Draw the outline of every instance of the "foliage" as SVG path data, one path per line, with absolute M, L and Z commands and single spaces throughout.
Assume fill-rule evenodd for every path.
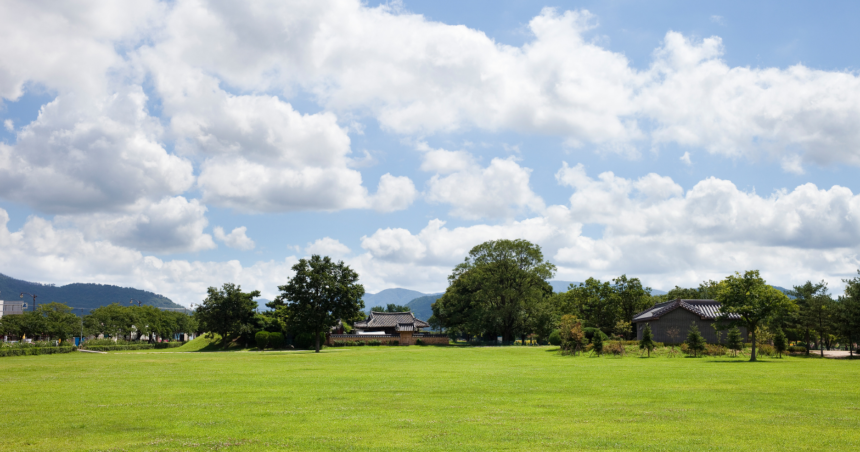
M 325 333 L 318 333 L 316 340 L 313 333 L 305 332 L 301 333 L 298 333 L 293 336 L 293 344 L 296 348 L 303 349 L 309 349 L 314 348 L 316 351 L 316 345 L 317 343 L 321 344 L 325 342 Z
M 545 281 L 554 275 L 555 266 L 544 260 L 540 247 L 524 240 L 498 240 L 485 242 L 473 248 L 463 263 L 457 266 L 449 277 L 449 286 L 444 295 L 433 304 L 433 315 L 438 318 L 442 326 L 462 333 L 467 336 L 498 335 L 506 342 L 512 341 L 517 334 L 534 332 L 538 327 L 533 320 L 538 317 L 545 320 L 546 316 L 539 316 L 536 312 L 544 308 L 542 302 L 552 295 L 552 287 Z M 550 331 L 549 327 L 539 326 L 542 331 Z
M 199 308 L 195 311 L 195 317 L 199 323 L 200 329 L 211 335 L 216 334 L 222 337 L 224 342 L 228 342 L 235 337 L 247 343 L 254 330 L 254 317 L 257 304 L 253 299 L 260 296 L 260 291 L 245 293 L 241 291 L 241 286 L 230 283 L 225 283 L 220 290 L 214 287 L 208 287 L 208 295 Z
M 649 323 L 646 323 L 645 328 L 644 328 L 641 341 L 639 341 L 639 348 L 642 350 L 647 350 L 648 357 L 650 357 L 651 352 L 655 347 L 655 343 L 653 339 L 653 333 Z
M 743 349 L 743 342 L 741 334 L 739 329 L 735 326 L 730 329 L 727 334 L 727 348 L 733 351 L 733 356 L 736 356 L 739 351 Z
M 760 275 L 758 270 L 751 270 L 743 274 L 737 273 L 726 278 L 721 284 L 716 296 L 716 301 L 721 302 L 721 320 L 729 320 L 729 314 L 735 314 L 741 317 L 737 322 L 743 324 L 751 332 L 752 346 L 750 361 L 756 361 L 756 339 L 755 330 L 761 324 L 775 317 L 788 315 L 796 309 L 795 303 L 779 290 L 767 285 Z
M 335 262 L 328 256 L 313 255 L 310 259 L 302 259 L 292 267 L 295 274 L 286 284 L 278 287 L 281 292 L 276 299 L 267 305 L 275 310 L 291 330 L 301 333 L 310 333 L 315 340 L 315 350 L 319 353 L 322 334 L 327 331 L 340 319 L 349 321 L 361 315 L 364 308 L 362 298 L 365 292 L 364 287 L 358 283 L 359 275 L 348 266 L 341 261 Z
M 777 329 L 773 336 L 773 345 L 775 350 L 778 354 L 780 358 L 787 348 L 787 340 L 785 335 L 782 329 Z
M 424 345 L 423 341 L 420 339 L 416 339 L 415 344 L 416 345 Z
M 284 333 L 276 332 L 269 333 L 268 342 L 269 347 L 273 349 L 280 349 L 284 348 L 285 344 L 285 338 L 283 334 Z
M 625 275 L 621 275 L 620 277 L 613 279 L 613 289 L 617 295 L 615 298 L 618 304 L 617 308 L 620 314 L 620 318 L 615 323 L 616 334 L 620 334 L 625 339 L 635 336 L 630 321 L 636 313 L 641 311 L 651 306 L 651 288 L 643 287 L 639 278 L 629 278 Z
M 687 350 L 697 357 L 699 353 L 703 352 L 705 349 L 705 345 L 706 343 L 700 331 L 694 321 L 689 329 L 685 343 L 687 346 Z
M 0 357 L 15 356 L 41 355 L 70 353 L 76 350 L 76 347 L 72 346 L 52 346 L 50 347 L 0 347 Z
M 34 311 L 27 311 L 20 314 L 3 316 L 0 320 L 0 332 L 4 335 L 26 336 L 27 337 L 44 336 L 64 341 L 75 335 L 79 335 L 81 330 L 81 319 L 72 313 L 72 309 L 64 304 L 52 302 L 42 304 Z
M 795 345 L 796 346 L 789 346 L 786 351 L 790 353 L 805 353 L 807 352 L 807 348 L 803 346 L 799 346 Z
M 604 343 L 602 334 L 595 334 L 593 337 L 591 345 L 592 345 L 592 349 L 599 357 L 603 350 Z
M 549 343 L 554 346 L 560 346 L 562 342 L 561 336 L 559 330 L 555 330 L 550 334 L 549 339 Z
M 811 344 L 812 333 L 816 328 L 816 319 L 815 310 L 816 300 L 827 293 L 827 283 L 823 281 L 816 284 L 808 281 L 805 283 L 795 287 L 787 293 L 794 297 L 797 308 L 788 318 L 789 323 L 791 327 L 799 331 L 806 344 Z M 805 353 L 809 354 L 808 347 Z
M 839 303 L 834 316 L 835 329 L 841 337 L 845 339 L 853 356 L 853 345 L 860 336 L 860 276 L 842 281 L 846 284 L 844 296 L 839 297 Z
M 562 316 L 559 330 L 561 345 L 561 349 L 563 353 L 570 353 L 575 354 L 583 348 L 586 343 L 586 337 L 582 327 L 581 321 L 571 314 Z
M 255 342 L 258 349 L 261 350 L 265 349 L 269 344 L 269 333 L 266 331 L 260 331 L 255 334 Z
M 759 350 L 758 350 L 761 355 L 768 356 L 773 356 L 776 352 L 775 347 L 771 345 L 767 344 L 759 344 Z
M 370 346 L 378 346 L 382 345 L 382 342 L 379 340 L 369 340 L 371 341 L 367 341 L 367 345 Z M 421 345 L 417 343 L 421 340 L 419 340 L 415 342 L 418 345 Z M 397 311 L 391 311 L 394 312 L 399 312 Z

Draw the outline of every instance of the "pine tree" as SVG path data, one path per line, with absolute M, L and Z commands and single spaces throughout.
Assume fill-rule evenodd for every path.
M 639 348 L 647 350 L 648 354 L 648 357 L 650 357 L 650 352 L 655 348 L 655 344 L 653 340 L 653 334 L 649 324 L 646 324 L 643 334 L 642 339 L 639 344 Z
M 743 344 L 741 336 L 739 329 L 736 326 L 731 328 L 728 332 L 727 339 L 727 345 L 729 349 L 733 350 L 733 356 L 737 356 L 738 351 L 739 351 L 743 348 Z
M 787 346 L 787 341 L 786 337 L 781 328 L 778 328 L 774 334 L 773 339 L 774 348 L 778 353 L 780 358 L 782 357 L 782 353 L 786 350 Z
M 688 333 L 687 339 L 685 341 L 688 347 L 688 349 L 693 351 L 695 357 L 697 357 L 699 352 L 703 351 L 705 348 L 705 341 L 699 330 L 695 324 L 693 323 Z
M 603 341 L 601 332 L 598 329 L 594 334 L 592 341 L 593 349 L 599 357 L 603 349 Z

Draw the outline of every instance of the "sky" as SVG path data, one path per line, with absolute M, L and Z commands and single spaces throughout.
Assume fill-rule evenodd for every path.
M 524 238 L 540 246 L 561 280 L 609 279 L 625 273 L 656 289 L 689 286 L 756 268 L 769 283 L 785 287 L 824 279 L 836 294 L 860 267 L 860 66 L 860 5 L 856 2 L 595 1 L 542 3 L 531 1 L 304 1 L 211 2 L 178 0 L 167 2 L 0 2 L 0 273 L 20 279 L 57 284 L 88 282 L 135 287 L 162 294 L 185 306 L 202 301 L 207 287 L 233 282 L 271 299 L 287 281 L 297 260 L 315 254 L 330 255 L 357 270 L 368 293 L 398 286 L 427 293 L 444 291 L 449 273 L 474 246 L 488 240 Z

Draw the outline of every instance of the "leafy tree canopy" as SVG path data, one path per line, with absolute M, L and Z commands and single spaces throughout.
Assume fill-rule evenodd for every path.
M 211 334 L 218 334 L 226 341 L 236 337 L 241 337 L 247 342 L 254 333 L 254 317 L 257 304 L 253 299 L 260 296 L 260 291 L 245 293 L 241 291 L 241 286 L 226 282 L 221 289 L 209 287 L 207 291 L 208 295 L 201 305 L 195 312 L 195 317 L 199 323 L 200 329 Z
M 733 275 L 728 276 L 721 284 L 715 298 L 721 305 L 721 319 L 726 320 L 730 314 L 736 314 L 741 318 L 737 322 L 745 326 L 751 334 L 752 346 L 750 361 L 756 361 L 756 336 L 755 331 L 758 326 L 774 316 L 779 316 L 797 309 L 795 303 L 779 290 L 767 285 L 758 270 L 751 270 L 741 274 L 737 272 Z
M 525 240 L 513 240 L 499 240 L 485 242 L 473 248 L 463 263 L 457 266 L 449 277 L 449 288 L 433 306 L 433 312 L 444 327 L 462 331 L 469 335 L 476 334 L 502 335 L 504 341 L 512 341 L 515 335 L 534 328 L 529 319 L 543 300 L 552 294 L 552 289 L 546 280 L 552 278 L 557 267 L 544 260 L 540 247 Z
M 328 256 L 313 255 L 310 260 L 302 259 L 292 267 L 296 275 L 285 285 L 279 286 L 281 294 L 269 304 L 291 329 L 301 333 L 312 333 L 315 338 L 315 348 L 318 353 L 320 349 L 320 335 L 330 329 L 339 319 L 350 320 L 363 316 L 364 303 L 362 299 L 365 292 L 364 287 L 358 283 L 359 275 L 348 266 L 341 261 L 335 262 Z

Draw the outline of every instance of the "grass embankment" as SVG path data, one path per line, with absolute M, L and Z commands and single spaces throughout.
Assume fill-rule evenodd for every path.
M 728 358 L 561 357 L 554 349 L 534 347 L 475 348 L 414 347 L 354 347 L 313 352 L 227 353 L 79 354 L 6 358 L 0 361 L 1 389 L 5 417 L 0 444 L 2 450 L 241 450 L 406 450 L 415 451 L 482 450 L 860 450 L 860 361 L 791 358 L 765 359 L 757 363 Z

